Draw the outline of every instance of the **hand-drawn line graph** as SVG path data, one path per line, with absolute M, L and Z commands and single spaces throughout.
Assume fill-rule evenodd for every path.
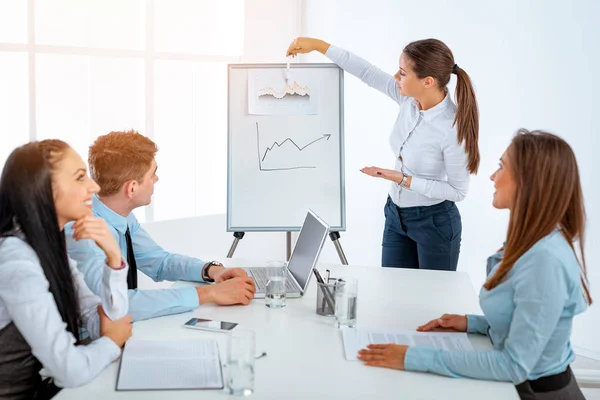
M 324 139 L 328 141 L 332 134 L 324 134 L 320 137 L 314 140 L 303 146 L 298 146 L 291 138 L 287 138 L 280 143 L 276 141 L 271 146 L 267 147 L 262 156 L 261 157 L 260 140 L 260 135 L 259 124 L 260 123 L 256 122 L 257 146 L 257 150 L 259 166 L 259 171 L 280 171 L 284 170 L 307 169 L 312 169 L 317 167 L 308 165 L 276 168 L 264 168 L 263 163 L 268 154 L 273 151 L 280 148 L 288 142 L 296 148 L 298 152 L 301 152 L 308 147 Z

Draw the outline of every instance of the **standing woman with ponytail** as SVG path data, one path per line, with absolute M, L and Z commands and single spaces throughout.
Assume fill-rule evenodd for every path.
M 342 68 L 365 83 L 387 95 L 399 104 L 399 113 L 390 137 L 390 145 L 395 158 L 395 168 L 391 170 L 374 167 L 362 168 L 364 174 L 392 181 L 384 211 L 386 218 L 382 244 L 382 266 L 387 267 L 447 270 L 456 271 L 459 256 L 462 227 L 460 215 L 455 203 L 464 199 L 468 190 L 470 175 L 476 173 L 479 166 L 478 133 L 478 111 L 476 99 L 468 74 L 456 64 L 451 51 L 443 42 L 435 39 L 418 40 L 407 45 L 399 57 L 399 71 L 393 76 L 382 71 L 365 60 L 347 51 L 317 39 L 297 38 L 288 48 L 286 55 L 291 56 L 316 50 L 325 55 Z M 456 98 L 458 105 L 454 104 L 448 93 L 447 85 L 452 74 L 457 74 Z

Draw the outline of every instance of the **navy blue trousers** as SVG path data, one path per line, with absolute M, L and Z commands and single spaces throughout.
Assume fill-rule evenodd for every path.
M 454 202 L 447 201 L 431 206 L 424 206 L 400 208 L 395 205 L 389 196 L 384 209 L 385 217 L 385 224 L 382 243 L 382 267 L 389 267 L 456 271 L 460 250 L 462 226 L 460 213 Z

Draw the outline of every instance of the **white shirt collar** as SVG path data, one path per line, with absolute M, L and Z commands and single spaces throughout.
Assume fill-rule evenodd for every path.
M 432 121 L 436 117 L 448 107 L 450 103 L 450 98 L 447 92 L 446 95 L 442 101 L 433 107 L 427 110 L 420 110 L 418 101 L 415 99 L 413 99 L 413 104 L 419 111 L 423 117 L 424 120 L 428 122 Z

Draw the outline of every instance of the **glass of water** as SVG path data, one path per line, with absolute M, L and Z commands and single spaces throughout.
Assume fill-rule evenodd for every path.
M 227 365 L 228 375 L 227 386 L 229 393 L 238 396 L 250 396 L 254 391 L 254 386 L 255 376 L 254 372 L 255 360 L 255 335 L 254 331 L 237 330 L 233 330 L 228 338 L 227 351 Z
M 266 275 L 267 281 L 266 288 L 265 303 L 267 307 L 274 308 L 283 308 L 286 304 L 286 286 L 287 262 L 273 261 L 266 264 Z
M 357 303 L 358 281 L 353 278 L 344 278 L 336 281 L 335 294 L 335 314 L 336 322 L 338 327 L 355 327 L 357 318 Z

